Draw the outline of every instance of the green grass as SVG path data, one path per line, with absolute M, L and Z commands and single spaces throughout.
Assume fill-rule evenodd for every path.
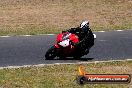
M 132 69 L 131 71 L 132 65 L 132 61 L 125 61 L 119 62 L 121 61 L 114 61 L 116 62 L 111 62 L 93 63 L 84 64 L 66 65 L 47 65 L 40 67 L 33 66 L 24 68 L 25 67 L 19 68 L 7 69 L 9 68 L 0 69 L 0 87 L 5 88 L 130 88 L 132 87 L 132 83 L 128 84 L 90 84 L 80 85 L 76 83 L 76 78 L 79 74 L 78 67 L 81 65 L 85 66 L 85 69 L 88 74 L 131 74 L 132 77 Z
M 132 6 L 131 7 L 132 1 L 130 0 L 47 0 L 19 0 L 1 0 L 0 3 L 0 35 L 13 35 L 30 34 L 34 35 L 38 34 L 53 33 L 58 33 L 64 30 L 68 29 L 72 27 L 77 27 L 83 19 L 84 20 L 89 20 L 91 28 L 95 31 L 101 30 L 105 30 L 105 31 L 109 30 L 126 29 L 132 29 L 132 15 L 131 17 L 132 11 L 131 12 Z
M 55 29 L 53 29 L 49 27 L 47 29 L 42 25 L 24 25 L 22 26 L 14 27 L 8 26 L 10 27 L 1 27 L 0 30 L 0 35 L 33 35 L 44 34 L 48 34 L 53 33 L 54 30 L 54 34 L 58 33 L 61 31 L 55 27 L 53 28 Z M 46 30 L 48 31 L 43 31 Z

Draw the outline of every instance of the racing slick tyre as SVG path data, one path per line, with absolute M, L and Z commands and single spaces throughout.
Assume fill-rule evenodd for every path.
M 56 56 L 56 48 L 57 47 L 53 46 L 46 52 L 45 56 L 45 60 L 53 60 Z

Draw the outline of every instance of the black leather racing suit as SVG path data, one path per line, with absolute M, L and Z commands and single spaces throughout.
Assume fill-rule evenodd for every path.
M 92 32 L 90 28 L 87 29 L 87 31 L 85 31 L 82 29 L 78 27 L 76 28 L 72 28 L 66 31 L 74 34 L 76 34 L 79 38 L 80 42 L 79 42 L 73 45 L 79 49 L 79 51 L 82 51 L 79 53 L 84 54 L 85 54 L 85 55 L 89 53 L 89 49 L 94 45 L 94 37 Z

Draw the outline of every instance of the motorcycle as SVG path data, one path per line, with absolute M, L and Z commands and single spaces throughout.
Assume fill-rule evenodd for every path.
M 74 34 L 67 32 L 63 33 L 61 33 L 57 35 L 56 40 L 56 44 L 54 45 L 50 48 L 48 50 L 45 55 L 45 59 L 48 60 L 52 60 L 58 57 L 60 58 L 71 57 L 75 58 L 79 58 L 83 56 L 85 54 L 81 55 L 83 54 L 80 54 L 80 50 L 77 50 L 79 49 L 75 47 L 74 44 L 79 42 L 80 41 L 78 36 Z M 94 35 L 94 39 L 96 37 L 95 33 Z

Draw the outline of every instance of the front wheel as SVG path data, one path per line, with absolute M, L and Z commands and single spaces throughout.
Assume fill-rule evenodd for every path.
M 45 60 L 53 60 L 56 56 L 56 48 L 57 47 L 53 46 L 46 52 L 45 56 Z

